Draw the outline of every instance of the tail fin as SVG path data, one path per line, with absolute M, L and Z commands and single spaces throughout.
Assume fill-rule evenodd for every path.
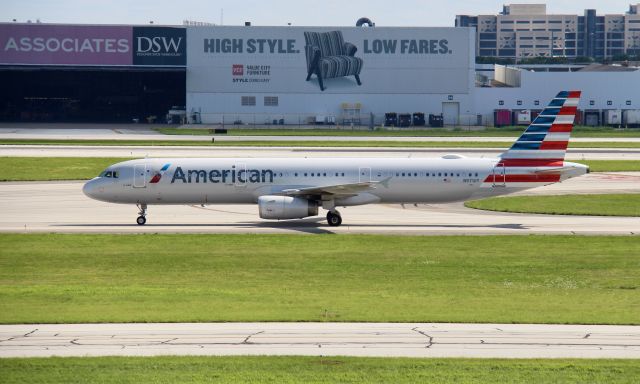
M 564 159 L 570 135 L 572 130 L 581 92 L 577 91 L 561 91 L 557 95 L 529 126 L 508 151 L 502 154 L 500 165 L 507 167 L 531 167 L 562 166 Z

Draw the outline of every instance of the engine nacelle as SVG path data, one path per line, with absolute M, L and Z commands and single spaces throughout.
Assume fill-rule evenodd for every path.
M 308 200 L 303 198 L 284 196 L 267 195 L 258 197 L 259 216 L 264 219 L 295 219 L 318 215 L 318 206 L 317 202 Z

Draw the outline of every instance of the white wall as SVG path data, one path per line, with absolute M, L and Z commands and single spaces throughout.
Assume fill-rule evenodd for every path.
M 426 114 L 442 114 L 442 102 L 459 102 L 461 115 L 472 114 L 472 118 L 461 118 L 461 123 L 476 120 L 473 110 L 473 98 L 472 94 L 460 95 L 452 95 L 454 100 L 448 100 L 449 95 L 427 94 L 422 95 L 410 94 L 352 94 L 330 95 L 300 94 L 267 94 L 279 97 L 279 106 L 275 107 L 264 106 L 263 95 L 256 95 L 256 106 L 241 106 L 241 94 L 217 93 L 187 93 L 187 99 L 188 112 L 201 112 L 202 123 L 220 124 L 224 116 L 224 123 L 231 123 L 236 120 L 251 124 L 255 123 L 260 124 L 284 117 L 286 124 L 293 124 L 304 123 L 308 117 L 317 115 L 336 116 L 340 125 L 341 107 L 342 103 L 358 103 L 362 105 L 361 114 L 362 124 L 367 125 L 369 121 L 369 114 L 373 112 L 376 116 L 375 124 L 382 124 L 382 118 L 385 112 L 407 113 L 422 112 Z M 204 106 L 199 111 L 197 106 Z
M 189 113 L 200 112 L 202 123 L 216 123 L 241 120 L 245 123 L 261 122 L 284 118 L 288 124 L 305 120 L 303 116 L 322 115 L 341 117 L 341 103 L 362 103 L 361 115 L 368 124 L 370 111 L 378 116 L 377 124 L 382 123 L 381 116 L 386 112 L 409 113 L 442 113 L 442 102 L 459 102 L 461 114 L 473 114 L 473 92 L 475 85 L 475 32 L 473 28 L 369 28 L 341 27 L 329 28 L 307 27 L 199 27 L 187 29 L 188 44 L 186 105 Z M 361 74 L 362 86 L 357 86 L 352 78 L 327 79 L 325 92 L 320 90 L 313 74 L 312 81 L 306 82 L 306 59 L 304 55 L 304 31 L 343 30 L 344 39 L 358 46 L 356 56 L 365 60 Z M 281 53 L 247 53 L 248 39 L 264 38 L 289 44 L 294 48 Z M 402 43 L 446 40 L 449 50 L 423 54 L 399 50 Z M 261 76 L 266 81 L 250 83 L 239 81 L 243 76 L 232 75 L 232 67 L 254 65 L 269 67 L 268 75 Z M 211 39 L 234 39 L 241 48 L 226 52 L 211 52 Z M 398 48 L 395 52 L 372 52 L 373 41 L 396 41 Z M 241 96 L 255 96 L 256 106 L 241 106 Z M 278 96 L 278 106 L 264 106 L 264 96 Z M 369 45 L 369 53 L 364 49 Z
M 582 94 L 578 108 L 582 110 L 595 109 L 640 109 L 640 71 L 628 72 L 537 72 L 521 71 L 521 88 L 476 88 L 474 92 L 475 104 L 474 108 L 478 113 L 483 115 L 492 114 L 495 109 L 543 109 L 547 104 L 560 90 L 581 90 Z M 627 100 L 631 100 L 631 105 L 626 105 Z M 517 104 L 518 99 L 522 101 L 522 105 Z M 535 105 L 535 100 L 539 100 L 539 105 Z M 500 105 L 500 99 L 505 103 Z M 593 106 L 589 102 L 593 100 Z

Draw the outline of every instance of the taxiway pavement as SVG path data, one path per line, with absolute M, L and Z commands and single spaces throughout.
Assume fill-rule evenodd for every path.
M 6 125 L 0 126 L 0 139 L 20 139 L 24 140 L 41 139 L 64 140 L 116 140 L 197 141 L 210 142 L 213 137 L 217 141 L 231 142 L 254 141 L 334 141 L 338 142 L 345 141 L 365 142 L 370 141 L 399 142 L 514 142 L 517 137 L 508 135 L 500 137 L 474 136 L 356 136 L 332 135 L 315 136 L 305 135 L 288 135 L 268 136 L 259 134 L 260 129 L 255 129 L 256 135 L 240 135 L 242 136 L 220 134 L 190 135 L 166 135 L 150 129 L 145 129 L 144 126 L 133 128 L 128 126 L 109 128 L 58 128 L 33 126 L 23 127 L 19 126 L 13 127 Z M 598 138 L 572 138 L 571 142 L 640 142 L 640 138 L 596 137 Z M 437 134 L 439 130 L 432 130 L 428 132 Z M 286 133 L 286 128 L 276 127 Z M 204 133 L 209 130 L 203 129 Z M 523 132 L 525 127 L 521 127 Z
M 151 324 L 68 324 L 0 325 L 0 357 L 99 356 L 213 355 L 273 355 L 435 357 L 515 358 L 640 358 L 640 326 L 582 325 L 473 324 L 409 323 L 178 323 L 168 324 Z
M 505 213 L 468 209 L 460 203 L 432 205 L 368 205 L 340 209 L 344 221 L 341 227 L 329 227 L 322 216 L 299 220 L 273 221 L 259 219 L 257 205 L 160 206 L 156 205 L 149 206 L 146 226 L 136 225 L 137 210 L 136 206 L 105 203 L 90 199 L 81 192 L 83 182 L 0 182 L 0 232 L 156 233 L 359 233 L 382 234 L 615 234 L 623 235 L 640 234 L 640 219 L 635 217 L 574 216 Z M 561 183 L 526 191 L 530 194 L 600 193 L 640 193 L 640 173 L 593 173 Z

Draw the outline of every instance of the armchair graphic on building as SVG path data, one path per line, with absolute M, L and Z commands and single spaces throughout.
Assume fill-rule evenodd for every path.
M 344 41 L 341 31 L 331 31 L 329 32 L 304 32 L 306 44 L 305 49 L 307 64 L 307 75 L 306 82 L 311 79 L 312 74 L 316 74 L 321 90 L 325 90 L 323 79 L 334 78 L 349 76 L 354 76 L 358 85 L 362 85 L 359 76 L 364 61 L 358 57 L 353 57 L 357 50 L 356 46 L 348 42 Z

